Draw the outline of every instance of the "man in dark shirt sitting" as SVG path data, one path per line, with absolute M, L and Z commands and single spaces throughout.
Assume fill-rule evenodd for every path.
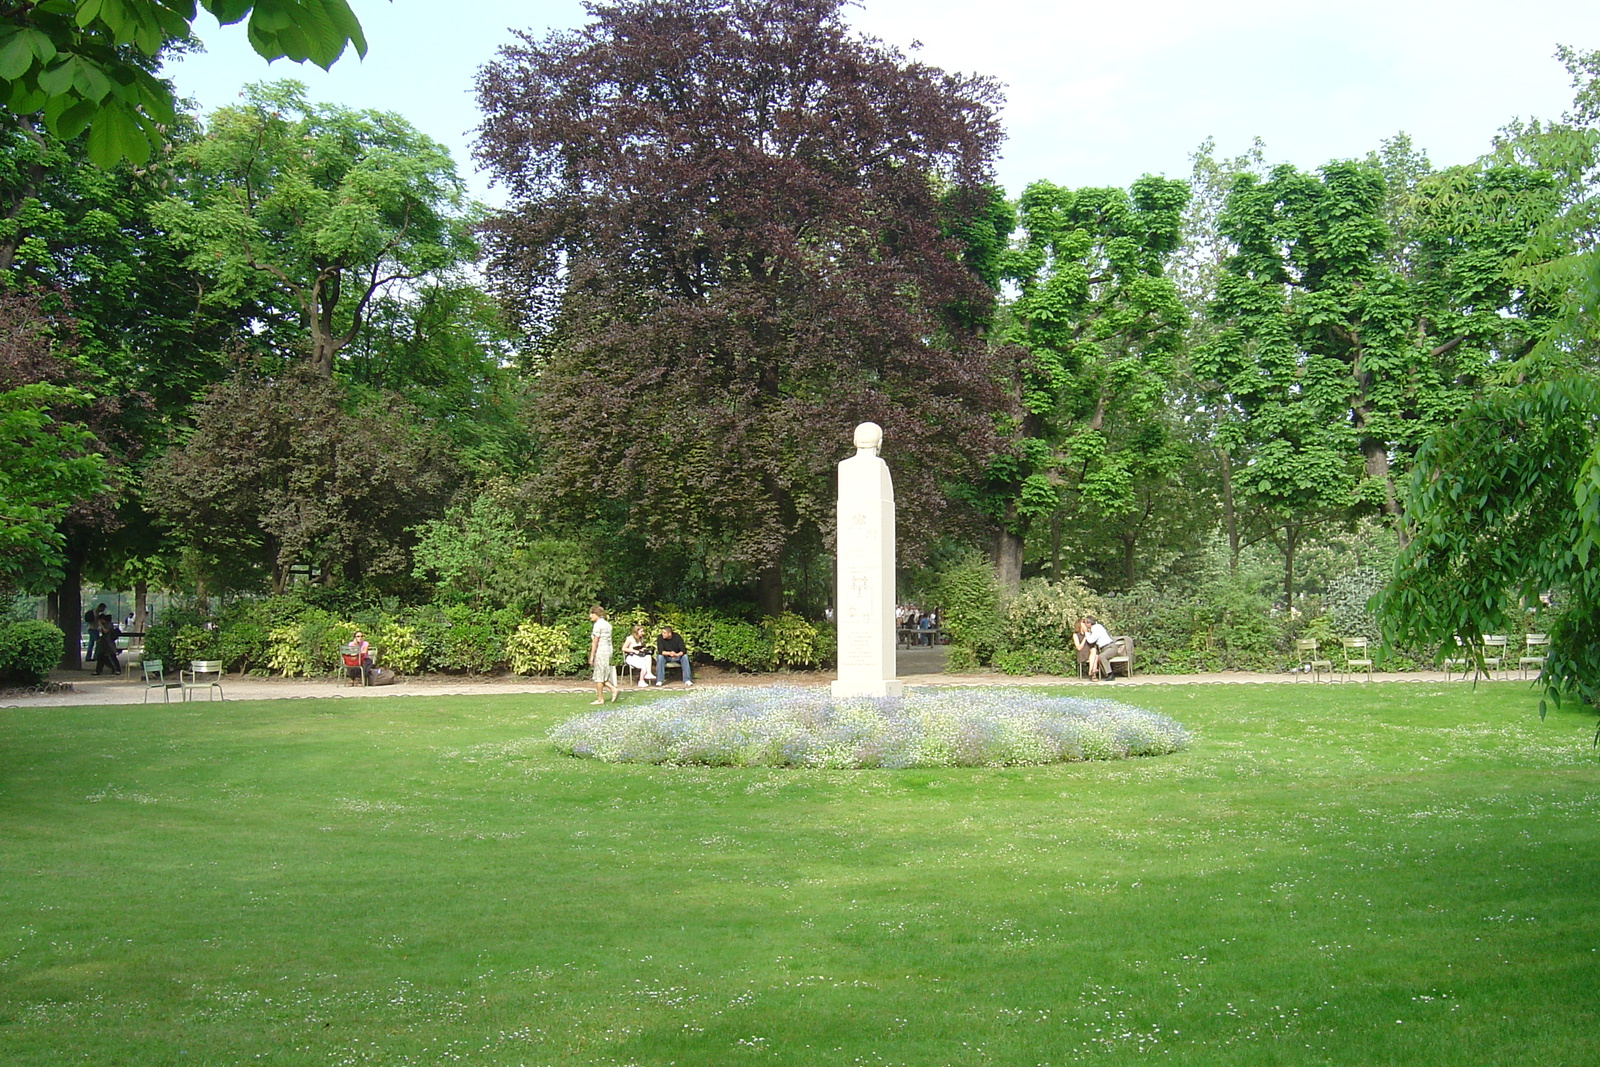
M 681 667 L 683 681 L 686 686 L 692 686 L 690 659 L 682 636 L 675 633 L 669 625 L 662 625 L 657 644 L 656 668 L 654 685 L 658 687 L 663 685 L 666 667 Z

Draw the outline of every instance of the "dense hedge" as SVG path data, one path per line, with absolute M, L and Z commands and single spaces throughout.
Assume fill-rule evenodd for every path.
M 963 674 L 987 667 L 1006 674 L 1076 675 L 1077 665 L 1071 642 L 1072 625 L 1083 615 L 1096 615 L 1115 636 L 1125 634 L 1133 638 L 1136 670 L 1142 673 L 1188 673 L 1235 670 L 1282 671 L 1296 666 L 1295 639 L 1317 637 L 1327 658 L 1340 662 L 1340 637 L 1368 637 L 1379 669 L 1406 670 L 1437 665 L 1436 651 L 1384 648 L 1367 602 L 1384 580 L 1384 572 L 1368 567 L 1333 582 L 1324 601 L 1291 616 L 1248 580 L 1229 575 L 1188 590 L 1142 585 L 1124 594 L 1098 595 L 1074 577 L 1055 584 L 1040 578 L 1026 580 L 1017 596 L 1003 599 L 997 592 L 989 562 L 974 554 L 942 574 L 939 591 L 945 628 L 952 638 L 945 670 Z M 1520 620 L 1507 620 L 1513 645 L 1521 641 Z
M 337 671 L 339 650 L 361 628 L 382 664 L 402 674 L 423 672 L 484 674 L 507 670 L 520 674 L 573 675 L 585 672 L 591 625 L 586 612 L 567 615 L 542 625 L 508 610 L 477 613 L 464 606 L 337 610 L 295 595 L 234 602 L 214 618 L 182 606 L 170 609 L 146 630 L 145 656 L 181 665 L 193 659 L 220 659 L 232 670 L 302 676 L 320 676 Z M 790 614 L 753 621 L 703 609 L 685 610 L 669 606 L 653 610 L 636 607 L 614 613 L 614 656 L 620 665 L 622 638 L 637 621 L 654 638 L 663 622 L 682 634 L 695 660 L 742 672 L 831 666 L 837 649 L 833 629 Z M 55 632 L 54 655 L 59 658 L 60 634 Z
M 35 620 L 26 620 L 12 623 L 0 623 L 0 684 L 31 686 L 41 684 L 61 659 L 63 650 L 63 632 L 51 623 Z

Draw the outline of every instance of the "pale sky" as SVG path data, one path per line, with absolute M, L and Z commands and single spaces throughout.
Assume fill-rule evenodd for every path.
M 1552 57 L 1557 44 L 1600 50 L 1600 7 L 1591 0 L 1524 0 L 1514 5 L 1476 0 L 1347 0 L 1337 5 L 1274 0 L 1149 1 L 1142 4 L 1076 4 L 1054 0 L 865 0 L 851 15 L 856 27 L 905 51 L 920 40 L 919 59 L 948 70 L 990 75 L 1005 84 L 1007 141 L 997 175 L 1012 196 L 1041 177 L 1065 186 L 1126 185 L 1146 173 L 1187 177 L 1190 153 L 1209 136 L 1225 156 L 1245 151 L 1256 136 L 1265 140 L 1267 159 L 1312 168 L 1331 159 L 1361 156 L 1401 130 L 1439 166 L 1468 162 L 1485 151 L 1494 132 L 1513 117 L 1557 117 L 1573 98 L 1567 74 Z M 370 41 L 365 61 L 349 53 L 328 72 L 280 61 L 269 66 L 249 49 L 242 26 L 219 28 L 203 14 L 197 26 L 209 52 L 174 63 L 166 72 L 205 113 L 234 101 L 245 83 L 285 76 L 305 81 L 313 100 L 395 111 L 450 149 L 474 196 L 496 204 L 504 199 L 471 164 L 472 131 L 479 121 L 473 89 L 476 71 L 510 38 L 509 27 L 532 29 L 537 36 L 582 24 L 585 12 L 576 0 L 468 0 L 450 5 L 431 0 L 351 0 Z

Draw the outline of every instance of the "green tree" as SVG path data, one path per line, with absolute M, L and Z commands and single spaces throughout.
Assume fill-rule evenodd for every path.
M 361 333 L 372 302 L 391 288 L 445 273 L 476 255 L 470 232 L 474 217 L 448 152 L 395 114 L 309 104 L 302 84 L 289 81 L 250 86 L 243 105 L 221 109 L 210 116 L 204 134 L 181 148 L 180 188 L 151 214 L 189 254 L 188 266 L 214 282 L 204 299 L 228 305 L 256 301 L 269 328 L 291 329 L 295 345 L 322 379 L 332 377 L 337 356 Z
M 1115 525 L 1129 560 L 1149 518 L 1151 497 L 1184 459 L 1165 419 L 1165 402 L 1176 371 L 1186 320 L 1178 292 L 1163 270 L 1177 243 L 1187 188 L 1183 182 L 1145 176 L 1127 189 L 1067 190 L 1043 181 L 1030 185 L 1019 202 L 1023 236 L 1002 260 L 1003 274 L 1019 289 L 996 336 L 1016 354 L 1014 412 L 1008 419 L 1009 447 L 994 457 L 971 498 L 999 527 L 995 556 L 1001 589 L 1012 594 L 1019 588 L 1025 539 L 1035 521 L 1048 521 L 1052 532 L 1051 569 L 1059 576 L 1062 527 L 1093 528 L 1103 536 Z
M 1600 378 L 1585 372 L 1496 392 L 1469 406 L 1453 423 L 1438 430 L 1420 450 L 1411 482 L 1412 539 L 1395 564 L 1394 578 L 1378 602 L 1387 635 L 1396 643 L 1422 645 L 1460 639 L 1478 653 L 1482 634 L 1505 631 L 1510 617 L 1545 594 L 1556 594 L 1556 613 L 1550 629 L 1552 645 L 1542 678 L 1552 698 L 1571 693 L 1587 704 L 1600 703 Z
M 450 507 L 442 518 L 428 521 L 418 528 L 414 576 L 431 584 L 440 600 L 467 604 L 480 611 L 509 607 L 526 613 L 542 624 L 564 611 L 573 611 L 593 601 L 602 585 L 589 548 L 554 536 L 536 537 L 507 498 L 503 487 L 489 487 L 466 506 Z
M 1282 165 L 1265 178 L 1243 173 L 1229 192 L 1218 226 L 1234 247 L 1209 309 L 1211 333 L 1195 350 L 1192 364 L 1204 403 L 1217 415 L 1217 436 L 1229 459 L 1234 493 L 1283 553 L 1285 597 L 1293 599 L 1295 552 L 1318 527 L 1368 511 L 1381 512 L 1404 539 L 1406 527 L 1394 465 L 1403 473 L 1421 439 L 1456 413 L 1524 352 L 1541 329 L 1540 311 L 1507 272 L 1522 241 L 1549 207 L 1548 180 L 1522 167 L 1474 168 L 1416 180 L 1403 255 L 1392 254 L 1389 189 L 1379 166 L 1336 161 L 1313 176 Z
M 1600 51 L 1583 52 L 1562 45 L 1555 54 L 1571 75 L 1575 93 L 1574 105 L 1560 121 L 1513 123 L 1497 140 L 1493 163 L 1532 169 L 1549 177 L 1557 197 L 1557 209 L 1543 214 L 1519 254 L 1510 281 L 1551 306 L 1549 326 L 1528 349 L 1529 364 L 1519 369 L 1555 374 L 1573 366 L 1594 366 L 1597 354 L 1596 339 L 1600 337 L 1600 260 L 1594 253 L 1594 235 L 1600 227 L 1600 89 Z
M 343 376 L 356 393 L 390 392 L 405 396 L 426 421 L 451 437 L 459 461 L 480 480 L 525 473 L 533 462 L 535 445 L 530 428 L 533 393 L 529 375 L 518 368 L 520 354 L 512 331 L 493 297 L 464 273 L 436 278 L 423 285 L 380 296 L 372 301 L 366 327 L 341 354 Z
M 232 342 L 254 335 L 249 325 L 260 313 L 248 303 L 229 305 L 202 301 L 211 283 L 185 266 L 186 253 L 150 220 L 151 207 L 168 196 L 176 176 L 165 164 L 137 170 L 127 166 L 104 170 L 86 165 L 82 141 L 65 142 L 24 123 L 0 130 L 0 272 L 12 281 L 54 293 L 68 305 L 77 330 L 76 359 L 101 395 L 148 398 L 149 404 L 125 405 L 124 420 L 130 433 L 143 438 L 166 433 L 162 423 L 226 369 L 223 353 Z M 170 132 L 178 141 L 192 134 L 192 125 Z
M 78 592 L 83 579 L 104 581 L 125 573 L 124 563 L 165 554 L 166 548 L 141 499 L 142 469 L 165 442 L 172 420 L 180 418 L 195 394 L 227 371 L 222 354 L 234 340 L 249 334 L 254 308 L 201 303 L 208 282 L 183 267 L 184 254 L 150 221 L 149 206 L 168 195 L 173 178 L 164 163 L 137 170 L 126 165 L 104 170 L 87 164 L 82 138 L 67 143 L 21 119 L 0 132 L 0 284 L 37 295 L 43 314 L 71 322 L 72 343 L 51 368 L 38 364 L 25 380 L 68 384 L 93 396 L 68 417 L 90 425 L 109 471 L 103 490 L 74 502 L 61 521 L 64 557 L 60 584 L 48 603 L 53 618 L 66 630 L 68 666 L 77 664 Z M 193 128 L 182 123 L 168 133 L 181 141 Z
M 57 585 L 64 573 L 65 539 L 58 526 L 74 502 L 99 492 L 104 486 L 104 460 L 92 450 L 94 436 L 83 426 L 54 419 L 51 409 L 85 400 L 83 393 L 37 382 L 0 392 L 0 593 L 39 592 Z
M 163 128 L 174 125 L 177 110 L 172 88 L 151 72 L 159 56 L 172 47 L 192 44 L 191 25 L 197 14 L 196 0 L 10 0 L 0 4 L 0 103 L 15 116 L 39 115 L 50 134 L 67 139 L 83 134 L 90 159 L 104 168 L 125 160 L 143 165 L 163 139 Z M 364 57 L 367 46 L 360 25 L 345 0 L 199 0 L 224 26 L 247 19 L 250 45 L 265 59 L 309 60 L 326 70 L 351 45 Z
M 1396 562 L 1394 578 L 1378 602 L 1386 630 L 1396 641 L 1441 642 L 1459 638 L 1475 650 L 1482 634 L 1501 630 L 1508 616 L 1544 594 L 1554 594 L 1551 648 L 1542 677 L 1549 699 L 1571 694 L 1590 706 L 1600 702 L 1600 380 L 1595 339 L 1600 333 L 1600 255 L 1592 243 L 1600 211 L 1600 53 L 1561 48 L 1557 54 L 1574 78 L 1575 106 L 1558 122 L 1531 121 L 1506 129 L 1481 173 L 1532 171 L 1557 193 L 1555 207 L 1522 220 L 1532 227 L 1504 273 L 1504 284 L 1549 308 L 1541 331 L 1520 349 L 1521 358 L 1495 371 L 1510 387 L 1490 392 L 1443 425 L 1420 450 L 1411 481 L 1413 538 Z M 1499 189 L 1490 196 L 1466 197 L 1492 223 L 1515 217 L 1518 201 Z

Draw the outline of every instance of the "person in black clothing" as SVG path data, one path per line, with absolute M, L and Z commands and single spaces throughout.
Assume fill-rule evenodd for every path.
M 663 684 L 666 667 L 680 665 L 685 686 L 692 686 L 690 659 L 682 636 L 675 633 L 669 625 L 663 625 L 657 643 L 656 669 L 654 685 L 658 687 Z
M 108 614 L 102 613 L 97 616 L 93 633 L 97 632 L 98 636 L 95 659 L 96 667 L 94 674 L 99 675 L 108 667 L 113 674 L 121 672 L 121 665 L 118 656 L 117 640 L 122 635 Z

